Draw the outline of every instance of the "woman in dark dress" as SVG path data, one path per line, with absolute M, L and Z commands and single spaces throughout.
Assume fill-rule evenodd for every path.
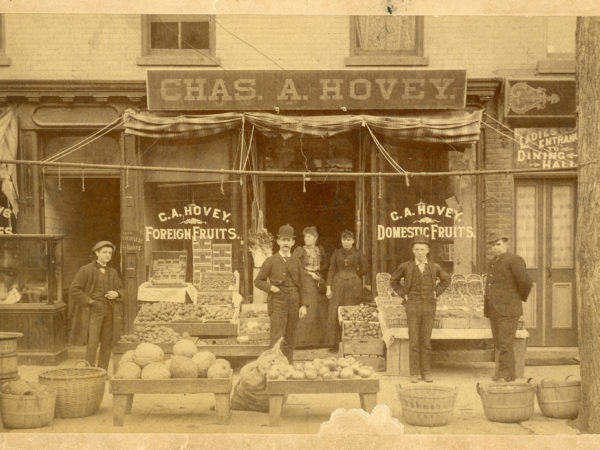
M 301 295 L 308 308 L 307 315 L 297 325 L 296 343 L 297 347 L 314 347 L 323 345 L 325 330 L 327 322 L 327 302 L 324 294 L 318 291 L 319 280 L 323 286 L 325 282 L 322 275 L 326 267 L 326 257 L 323 248 L 317 244 L 318 234 L 316 227 L 306 227 L 303 231 L 305 245 L 296 247 L 293 253 L 294 257 L 300 260 L 303 268 L 304 283 Z
M 327 290 L 326 294 L 329 299 L 326 346 L 336 349 L 341 339 L 341 329 L 338 319 L 338 306 L 360 305 L 362 293 L 362 277 L 366 272 L 367 268 L 364 256 L 354 246 L 354 234 L 348 230 L 344 230 L 341 234 L 342 247 L 335 250 L 331 257 L 327 280 Z

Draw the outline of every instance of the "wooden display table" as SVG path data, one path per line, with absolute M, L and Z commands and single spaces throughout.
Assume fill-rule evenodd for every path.
M 216 414 L 220 423 L 228 423 L 230 416 L 230 404 L 229 400 L 232 387 L 232 378 L 222 379 L 191 378 L 187 379 L 146 380 L 138 379 L 110 379 L 110 391 L 113 395 L 113 426 L 123 426 L 125 414 L 131 414 L 134 394 L 185 394 L 208 393 L 214 394 Z
M 393 340 L 391 345 L 387 347 L 386 357 L 387 375 L 393 375 L 410 376 L 409 363 L 409 351 L 408 328 L 395 328 L 390 330 L 393 336 Z M 492 333 L 490 328 L 483 328 L 479 329 L 432 329 L 431 340 L 441 339 L 452 340 L 471 340 L 492 339 Z M 525 357 L 527 346 L 527 339 L 529 335 L 525 329 L 516 331 L 514 346 L 515 361 L 517 377 L 523 377 Z M 498 355 L 496 354 L 494 359 L 496 363 L 495 371 L 496 377 L 498 374 Z
M 379 391 L 379 379 L 370 378 L 368 379 L 347 379 L 325 380 L 267 380 L 266 389 L 269 399 L 269 426 L 278 426 L 282 409 L 284 396 L 290 394 L 310 394 L 359 393 L 361 408 L 370 413 L 377 404 L 377 394 Z

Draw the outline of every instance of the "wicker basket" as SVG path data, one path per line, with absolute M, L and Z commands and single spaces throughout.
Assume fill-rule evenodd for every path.
M 46 392 L 41 392 L 27 391 L 20 395 L 9 394 L 5 393 L 0 394 L 1 409 L 2 421 L 7 428 L 16 428 L 21 429 L 38 428 L 46 426 L 53 420 L 55 408 L 56 394 L 50 390 Z
M 581 384 L 580 380 L 569 381 L 569 375 L 564 381 L 556 381 L 552 379 L 543 379 L 537 387 L 537 400 L 541 411 L 545 416 L 553 418 L 568 419 L 574 418 L 578 415 L 581 397 Z
M 397 384 L 397 391 L 401 404 L 402 410 L 402 414 L 406 423 L 413 425 L 430 427 L 447 425 L 451 419 L 457 394 L 457 388 L 432 385 L 428 386 L 414 386 L 403 388 Z
M 513 423 L 524 421 L 529 419 L 533 413 L 534 405 L 533 401 L 536 389 L 536 384 L 529 383 L 504 383 L 483 385 L 477 384 L 477 391 L 480 396 L 485 414 L 488 420 L 496 422 Z
M 107 376 L 105 370 L 97 367 L 72 367 L 68 368 L 59 368 L 47 371 L 39 374 L 39 383 L 52 387 L 56 393 L 56 404 L 55 413 L 56 417 L 65 418 L 76 418 L 85 417 L 96 413 L 102 401 Z

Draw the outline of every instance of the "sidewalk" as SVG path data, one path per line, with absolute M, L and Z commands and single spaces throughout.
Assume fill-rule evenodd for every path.
M 136 395 L 131 415 L 126 415 L 124 427 L 115 427 L 112 423 L 112 398 L 107 384 L 103 400 L 98 413 L 90 417 L 75 419 L 54 419 L 50 426 L 35 430 L 5 430 L 9 433 L 32 432 L 55 433 L 189 433 L 312 434 L 317 433 L 322 422 L 329 420 L 331 412 L 337 408 L 360 408 L 358 396 L 353 394 L 291 395 L 284 406 L 279 427 L 268 427 L 268 413 L 233 411 L 229 425 L 218 425 L 212 408 L 215 398 L 210 394 L 178 395 L 162 395 L 158 394 Z M 578 430 L 570 426 L 567 420 L 551 419 L 542 415 L 536 401 L 533 415 L 529 421 L 515 424 L 493 423 L 485 418 L 480 398 L 476 391 L 476 382 L 488 383 L 493 371 L 493 363 L 449 364 L 433 366 L 434 382 L 441 385 L 459 387 L 453 418 L 447 426 L 431 428 L 405 425 L 405 434 L 520 435 L 535 435 L 578 434 Z M 408 378 L 377 373 L 380 383 L 379 403 L 385 403 L 390 406 L 393 416 L 402 422 L 402 410 L 396 391 L 396 385 L 410 385 Z M 545 378 L 563 379 L 570 374 L 579 377 L 579 365 L 554 365 L 550 366 L 526 366 L 525 371 L 526 378 L 533 377 L 535 382 Z M 50 368 L 39 366 L 19 366 L 19 375 L 26 380 L 37 381 L 38 373 Z M 234 384 L 237 379 L 238 370 L 234 376 Z

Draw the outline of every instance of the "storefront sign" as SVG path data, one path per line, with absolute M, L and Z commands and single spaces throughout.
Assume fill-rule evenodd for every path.
M 515 138 L 517 141 L 514 157 L 514 168 L 564 168 L 577 166 L 577 150 L 578 134 L 576 129 L 562 128 L 518 128 L 514 130 L 515 132 Z
M 463 218 L 463 212 L 444 205 L 437 205 L 421 202 L 411 207 L 406 207 L 401 211 L 391 211 L 388 216 L 393 223 L 392 227 L 380 224 L 377 227 L 377 240 L 392 239 L 411 239 L 419 235 L 424 235 L 432 240 L 463 238 L 474 238 L 475 234 L 472 226 L 461 225 Z
M 507 119 L 522 118 L 573 118 L 575 114 L 575 79 L 552 80 L 532 79 L 530 80 L 506 80 L 506 87 L 505 111 Z
M 120 243 L 122 252 L 141 252 L 144 240 L 142 235 L 138 231 L 128 230 L 121 233 L 121 241 Z
M 189 70 L 147 70 L 147 87 L 148 109 L 154 111 L 249 110 L 272 110 L 276 108 L 292 110 L 337 109 L 461 109 L 465 107 L 466 97 L 466 70 L 411 70 L 296 71 L 225 71 Z
M 10 208 L 6 207 L 0 207 L 0 234 L 13 234 L 12 221 L 10 220 L 14 218 L 14 213 Z
M 174 207 L 169 210 L 161 211 L 156 214 L 156 226 L 145 226 L 145 241 L 158 240 L 192 240 L 193 236 L 200 239 L 219 240 L 234 240 L 240 238 L 235 229 L 231 225 L 231 213 L 219 208 L 207 205 L 188 204 L 182 207 Z

